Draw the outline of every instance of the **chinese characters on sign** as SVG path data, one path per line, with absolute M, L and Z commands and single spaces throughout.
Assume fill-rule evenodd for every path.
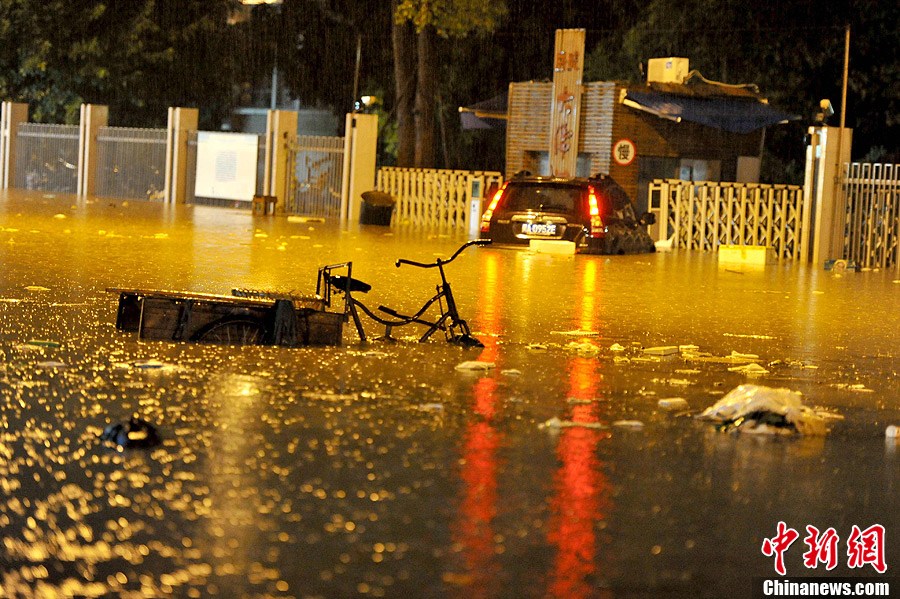
M 637 154 L 634 142 L 628 139 L 621 139 L 614 144 L 612 152 L 612 156 L 617 165 L 628 166 L 633 162 Z
M 559 29 L 556 34 L 553 63 L 554 69 L 550 121 L 549 166 L 551 175 L 562 177 L 574 176 L 576 170 L 579 136 L 580 106 L 582 89 L 583 58 L 585 34 L 585 29 Z
M 577 51 L 565 51 L 557 52 L 554 68 L 554 71 L 574 71 L 580 69 L 580 52 L 576 50 Z
M 871 566 L 882 575 L 887 569 L 885 554 L 885 528 L 881 525 L 875 524 L 863 530 L 854 524 L 846 544 L 847 565 L 851 568 L 861 568 L 867 565 Z M 821 532 L 815 526 L 806 525 L 807 536 L 803 540 L 808 549 L 802 556 L 804 566 L 809 569 L 816 569 L 820 564 L 824 564 L 826 570 L 833 570 L 838 564 L 840 538 L 833 527 Z M 780 521 L 777 526 L 775 536 L 763 540 L 761 551 L 764 556 L 774 557 L 774 568 L 778 574 L 785 575 L 784 555 L 790 547 L 800 536 L 799 532 Z

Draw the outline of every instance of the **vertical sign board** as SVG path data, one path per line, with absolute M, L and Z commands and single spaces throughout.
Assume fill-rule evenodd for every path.
M 582 90 L 583 59 L 585 40 L 585 29 L 561 29 L 556 31 L 554 55 L 554 65 L 549 160 L 551 176 L 570 177 L 575 175 L 577 160 L 579 136 L 580 106 Z
M 197 158 L 195 192 L 197 197 L 244 201 L 251 202 L 256 192 L 258 156 L 258 136 L 254 134 L 207 132 L 197 132 Z

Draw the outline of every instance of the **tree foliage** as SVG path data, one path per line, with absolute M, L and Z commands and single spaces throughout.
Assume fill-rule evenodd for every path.
M 394 17 L 398 24 L 409 22 L 413 24 L 418 33 L 431 26 L 439 36 L 447 38 L 462 38 L 474 32 L 490 32 L 495 30 L 506 13 L 506 4 L 495 0 L 399 0 Z
M 783 183 L 786 176 L 796 180 L 804 159 L 803 137 L 819 100 L 827 97 L 840 112 L 845 26 L 850 25 L 851 43 L 846 125 L 854 129 L 854 157 L 865 155 L 875 146 L 894 147 L 893 161 L 900 159 L 896 153 L 898 94 L 898 69 L 897 50 L 900 40 L 900 9 L 896 3 L 873 0 L 844 0 L 824 5 L 813 0 L 791 0 L 774 3 L 751 4 L 737 0 L 651 0 L 631 27 L 616 39 L 603 41 L 592 50 L 586 65 L 586 79 L 643 81 L 642 67 L 649 58 L 672 56 L 689 57 L 691 66 L 708 78 L 729 83 L 755 83 L 772 104 L 802 117 L 791 125 L 770 128 L 767 135 L 768 176 Z M 838 125 L 836 116 L 828 123 Z M 890 158 L 890 151 L 885 149 L 884 156 Z

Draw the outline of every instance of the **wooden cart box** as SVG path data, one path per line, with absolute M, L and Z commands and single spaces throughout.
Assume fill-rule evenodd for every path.
M 117 329 L 128 332 L 138 332 L 139 339 L 246 345 L 276 345 L 290 347 L 313 345 L 341 345 L 345 313 L 327 312 L 323 301 L 316 297 L 248 297 L 153 290 L 123 289 L 107 289 L 120 295 L 116 323 Z

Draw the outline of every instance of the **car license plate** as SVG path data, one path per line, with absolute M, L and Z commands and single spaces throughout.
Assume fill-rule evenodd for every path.
M 551 223 L 524 223 L 522 226 L 522 233 L 528 235 L 552 236 L 556 234 L 556 225 Z

